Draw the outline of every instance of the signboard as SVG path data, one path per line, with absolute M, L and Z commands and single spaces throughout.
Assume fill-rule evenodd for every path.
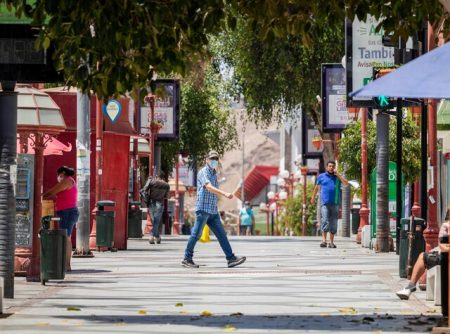
M 23 83 L 44 82 L 54 82 L 63 81 L 63 76 L 54 69 L 52 58 L 52 48 L 45 50 L 35 50 L 35 43 L 38 30 L 27 24 L 0 24 L 0 79 L 6 81 L 15 81 Z
M 345 70 L 341 64 L 322 64 L 322 79 L 321 83 L 322 89 L 322 128 L 323 132 L 331 133 L 336 132 L 341 132 L 351 120 L 348 115 L 346 103 L 346 85 Z
M 179 124 L 180 102 L 180 96 L 181 94 L 179 81 L 177 80 L 161 79 L 163 80 L 156 80 L 156 86 L 155 93 L 156 97 L 154 115 L 155 121 L 159 122 L 162 126 L 156 138 L 159 141 L 170 141 L 177 140 L 179 135 Z M 140 113 L 140 133 L 143 135 L 148 135 L 149 131 L 149 120 L 150 106 L 146 104 L 141 106 Z
M 318 125 L 308 116 L 306 112 L 302 112 L 302 154 L 305 159 L 310 158 L 318 158 L 322 157 L 323 148 L 317 149 L 313 146 L 312 141 L 315 136 L 321 136 L 317 127 Z
M 110 100 L 105 106 L 103 103 L 103 112 L 111 121 L 114 125 L 115 122 L 119 117 L 121 113 L 122 109 L 122 107 L 119 101 L 115 100 Z
M 16 247 L 32 247 L 33 203 L 33 187 L 34 155 L 30 154 L 18 154 L 17 163 L 16 192 L 16 213 L 15 236 L 15 243 Z
M 372 81 L 373 67 L 390 67 L 394 65 L 394 48 L 383 46 L 382 39 L 384 33 L 383 29 L 376 33 L 376 28 L 380 21 L 369 15 L 368 15 L 365 21 L 360 21 L 355 17 L 354 22 L 346 21 L 346 71 L 347 95 L 353 91 L 361 88 Z M 372 98 L 354 97 L 347 98 L 347 106 L 356 107 L 372 107 L 373 103 Z
M 397 195 L 396 191 L 397 173 L 396 166 L 397 166 L 395 162 L 390 161 L 388 167 L 388 207 L 389 213 L 390 231 L 393 238 L 395 239 L 396 235 L 396 203 Z M 377 170 L 378 169 L 374 168 L 371 175 L 371 199 L 371 209 L 370 213 L 371 217 L 371 222 L 372 238 L 376 238 L 376 178 Z M 405 189 L 405 182 L 403 174 L 402 177 L 402 189 Z M 402 201 L 404 204 L 404 198 L 405 194 L 402 192 Z M 404 208 L 402 208 L 402 214 L 404 214 Z

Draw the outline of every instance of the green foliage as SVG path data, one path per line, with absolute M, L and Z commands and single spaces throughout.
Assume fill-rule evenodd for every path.
M 276 222 L 278 225 L 280 231 L 284 231 L 286 226 L 293 234 L 298 236 L 302 235 L 302 226 L 303 204 L 303 186 L 297 186 L 298 195 L 290 197 L 285 201 L 280 211 L 280 215 Z M 306 216 L 306 223 L 307 227 L 305 235 L 311 235 L 314 228 L 313 220 L 314 222 L 316 219 L 316 205 L 309 202 L 315 185 L 307 183 L 307 187 Z
M 342 139 L 338 143 L 339 148 L 340 160 L 346 178 L 350 180 L 352 179 L 361 180 L 361 124 L 360 121 L 352 123 L 344 130 Z M 420 139 L 418 135 L 419 129 L 410 116 L 403 119 L 403 138 L 402 171 L 404 174 L 406 182 L 413 182 L 420 172 Z M 369 175 L 376 166 L 376 127 L 373 121 L 367 121 L 367 141 L 368 169 Z M 389 160 L 396 162 L 396 147 L 397 143 L 396 130 L 396 119 L 392 116 L 389 123 Z
M 238 142 L 235 119 L 231 111 L 227 106 L 228 102 L 221 96 L 218 74 L 210 68 L 207 68 L 203 84 L 199 87 L 189 80 L 182 81 L 181 109 L 180 122 L 180 138 L 178 142 L 165 143 L 161 143 L 162 149 L 162 164 L 161 169 L 166 174 L 171 173 L 175 162 L 175 156 L 177 152 L 181 152 L 188 153 L 191 159 L 192 164 L 202 161 L 207 154 L 209 150 L 214 149 L 221 155 L 236 146 Z
M 344 51 L 344 41 L 343 26 L 338 29 L 332 29 L 325 26 L 316 37 L 314 44 L 305 46 L 300 36 L 290 36 L 276 37 L 263 41 L 254 33 L 253 28 L 246 20 L 241 17 L 237 21 L 237 26 L 235 30 L 222 33 L 212 41 L 212 48 L 217 63 L 226 65 L 233 69 L 230 81 L 234 87 L 234 92 L 245 97 L 247 112 L 249 118 L 256 122 L 267 124 L 274 120 L 279 121 L 287 117 L 295 118 L 299 105 L 303 105 L 304 110 L 314 112 L 313 120 L 319 120 L 316 96 L 320 93 L 321 77 L 321 64 L 328 62 L 340 62 Z
M 396 36 L 412 36 L 425 20 L 438 27 L 445 13 L 439 0 L 392 0 L 333 0 L 321 1 L 299 0 L 173 0 L 169 1 L 153 0 L 114 0 L 104 1 L 44 0 L 36 1 L 14 0 L 0 0 L 0 5 L 4 4 L 19 17 L 24 16 L 32 18 L 34 25 L 42 28 L 38 44 L 44 48 L 51 45 L 55 48 L 54 58 L 59 70 L 63 70 L 68 84 L 79 88 L 86 93 L 94 92 L 103 100 L 147 87 L 152 79 L 154 72 L 183 74 L 206 53 L 207 36 L 228 28 L 240 30 L 241 22 L 245 22 L 246 36 L 251 37 L 250 41 L 242 40 L 243 44 L 229 50 L 239 52 L 244 48 L 252 54 L 264 54 L 261 67 L 270 69 L 243 91 L 274 87 L 272 98 L 263 98 L 259 103 L 257 95 L 249 97 L 254 106 L 277 112 L 277 108 L 289 109 L 295 103 L 301 102 L 308 105 L 318 91 L 305 92 L 306 99 L 290 99 L 286 89 L 301 91 L 307 86 L 297 84 L 296 72 L 300 66 L 306 80 L 317 80 L 316 67 L 308 68 L 302 65 L 308 58 L 317 53 L 297 50 L 299 44 L 314 48 L 323 44 L 324 31 L 335 32 L 337 37 L 341 33 L 345 17 L 364 19 L 367 13 L 383 18 L 383 28 L 387 34 L 394 32 Z M 279 91 L 280 81 L 295 79 Z M 317 61 L 337 61 L 332 56 Z M 262 45 L 253 42 L 257 39 L 265 41 Z M 342 56 L 341 45 L 335 51 Z M 264 112 L 264 120 L 271 116 Z M 249 75 L 246 70 L 238 75 Z M 238 20 L 236 12 L 243 18 Z M 278 107 L 270 106 L 274 101 Z M 443 27 L 449 27 L 446 20 Z M 282 51 L 278 55 L 275 50 Z

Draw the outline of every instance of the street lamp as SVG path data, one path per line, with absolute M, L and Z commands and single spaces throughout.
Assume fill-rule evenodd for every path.
M 266 213 L 266 235 L 269 236 L 270 234 L 270 215 L 274 210 L 274 209 L 270 204 L 262 202 L 259 207 L 260 207 L 260 211 L 261 211 Z
M 16 258 L 23 270 L 26 271 L 27 279 L 34 279 L 39 278 L 40 268 L 40 245 L 38 234 L 41 227 L 43 174 L 44 156 L 44 149 L 54 136 L 67 129 L 60 109 L 48 94 L 26 85 L 17 85 L 16 91 L 18 92 L 17 111 L 17 130 L 19 134 L 21 149 L 21 153 L 27 153 L 28 149 L 28 139 L 30 139 L 35 153 L 34 197 L 32 224 L 32 234 L 31 253 L 29 248 L 16 248 Z

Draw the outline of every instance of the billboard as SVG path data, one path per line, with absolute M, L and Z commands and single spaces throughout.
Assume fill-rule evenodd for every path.
M 355 17 L 353 23 L 346 19 L 346 89 L 347 95 L 353 91 L 361 88 L 373 80 L 372 76 L 374 67 L 390 67 L 394 66 L 394 47 L 383 46 L 382 38 L 384 34 L 384 30 L 376 31 L 376 27 L 381 21 L 376 19 L 368 14 L 365 21 L 360 21 Z M 349 97 L 347 100 L 347 106 L 352 107 L 373 107 L 373 99 L 360 97 Z
M 322 64 L 322 78 L 321 82 L 322 102 L 322 130 L 327 133 L 340 132 L 345 128 L 350 121 L 347 110 L 346 99 L 346 85 L 345 70 L 341 64 Z
M 313 138 L 320 135 L 317 124 L 313 121 L 307 113 L 303 111 L 302 114 L 302 151 L 304 159 L 313 158 L 318 158 L 322 156 L 323 148 L 317 149 L 315 148 L 312 143 Z
M 157 136 L 157 141 L 170 141 L 177 140 L 179 135 L 179 124 L 180 102 L 180 97 L 181 93 L 180 88 L 180 84 L 178 80 L 165 79 L 156 80 L 155 88 L 155 95 L 156 95 L 154 115 L 155 121 L 158 121 L 162 126 Z M 149 135 L 149 121 L 150 107 L 147 103 L 140 106 L 140 135 Z

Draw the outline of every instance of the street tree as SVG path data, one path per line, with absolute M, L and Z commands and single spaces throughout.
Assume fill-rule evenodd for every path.
M 221 85 L 220 74 L 210 65 L 206 62 L 204 67 L 198 69 L 198 71 L 183 79 L 181 85 L 181 97 L 180 136 L 178 141 L 172 142 L 161 143 L 161 170 L 166 178 L 172 173 L 177 153 L 184 153 L 189 155 L 189 162 L 192 167 L 203 162 L 209 150 L 214 149 L 221 155 L 234 148 L 238 145 L 238 136 L 236 128 L 236 119 L 229 106 L 230 102 L 224 94 Z

